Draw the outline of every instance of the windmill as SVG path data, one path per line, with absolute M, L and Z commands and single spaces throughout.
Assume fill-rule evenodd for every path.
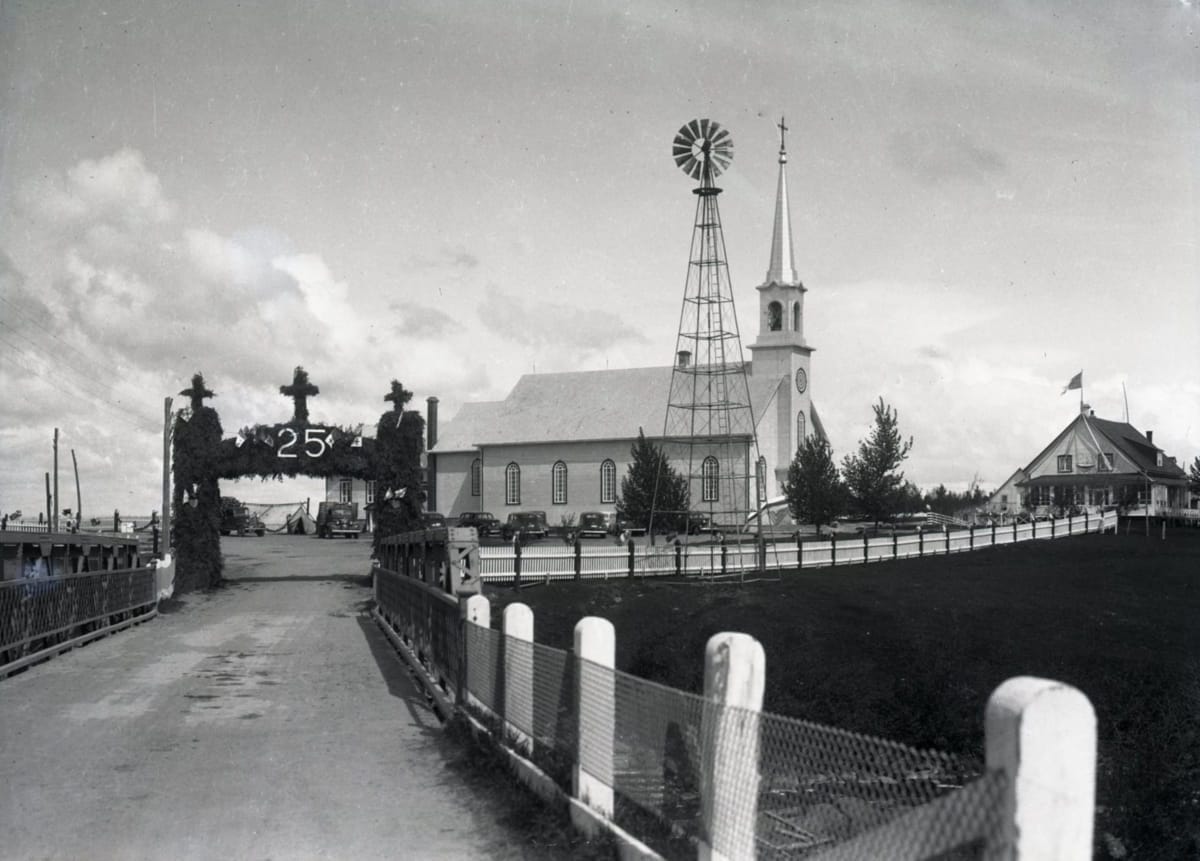
M 685 464 L 691 510 L 708 516 L 712 525 L 726 532 L 740 530 L 761 499 L 760 481 L 755 481 L 759 459 L 746 370 L 743 358 L 721 224 L 715 180 L 731 164 L 734 144 L 728 131 L 711 119 L 694 119 L 680 128 L 673 142 L 672 155 L 678 167 L 697 183 L 695 219 L 663 436 L 665 452 L 673 463 Z M 680 516 L 681 512 L 661 511 L 656 514 Z

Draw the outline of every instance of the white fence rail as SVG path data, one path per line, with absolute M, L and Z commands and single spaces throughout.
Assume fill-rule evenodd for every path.
M 510 545 L 480 548 L 480 570 L 484 582 L 509 583 L 515 580 L 538 581 L 669 576 L 743 576 L 754 571 L 839 566 L 966 552 L 1025 541 L 1068 537 L 1117 529 L 1117 512 L 1107 512 L 1101 515 L 1082 515 L 1008 526 L 979 526 L 953 530 L 932 530 L 919 533 L 779 542 L 733 544 L 583 545 L 578 546 L 542 544 L 516 548 Z

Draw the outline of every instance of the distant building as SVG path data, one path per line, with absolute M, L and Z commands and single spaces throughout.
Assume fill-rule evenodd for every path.
M 1153 431 L 1142 433 L 1128 423 L 1099 419 L 1089 412 L 1081 412 L 1029 465 L 1015 473 L 991 498 L 989 506 L 995 512 L 998 505 L 1014 505 L 1013 488 L 1020 488 L 1020 508 L 1030 511 L 1049 510 L 1074 506 L 1096 508 L 1116 506 L 1131 514 L 1158 517 L 1180 517 L 1189 505 L 1188 477 L 1176 462 L 1153 443 Z M 1010 498 L 1006 501 L 998 500 L 1002 494 Z
M 512 510 L 544 510 L 551 525 L 586 511 L 613 511 L 629 465 L 631 448 L 641 429 L 650 441 L 661 441 L 672 375 L 671 365 L 629 369 L 523 375 L 504 400 L 464 403 L 456 416 L 439 431 L 435 414 L 430 419 L 429 506 L 451 517 L 467 511 L 489 511 L 503 520 Z M 759 294 L 757 339 L 749 346 L 753 359 L 747 363 L 747 380 L 758 445 L 757 475 L 763 497 L 778 496 L 794 453 L 805 436 L 826 436 L 812 401 L 811 353 L 803 332 L 803 304 L 806 291 L 795 270 L 785 169 L 786 155 L 781 146 L 772 243 L 766 279 L 756 288 Z M 749 436 L 738 457 L 752 464 Z M 703 511 L 705 499 L 693 499 L 692 506 Z

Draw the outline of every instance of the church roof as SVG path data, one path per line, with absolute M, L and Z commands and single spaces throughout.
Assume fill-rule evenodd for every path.
M 610 370 L 532 374 L 523 375 L 504 401 L 465 404 L 440 433 L 434 452 L 460 451 L 483 445 L 568 442 L 599 440 L 633 440 L 641 429 L 651 438 L 662 435 L 673 366 Z M 752 409 L 759 421 L 784 379 L 757 379 L 750 373 L 748 379 Z

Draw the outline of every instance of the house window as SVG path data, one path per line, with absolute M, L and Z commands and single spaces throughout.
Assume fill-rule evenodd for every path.
M 760 456 L 757 464 L 758 498 L 760 503 L 764 502 L 767 498 L 767 463 L 765 457 Z
M 1114 454 L 1111 452 L 1103 452 L 1099 459 L 1099 471 L 1113 471 L 1115 462 Z
M 1006 504 L 1008 501 L 1008 494 L 1001 494 L 1001 503 Z
M 702 500 L 706 502 L 712 502 L 719 500 L 719 462 L 714 456 L 707 456 L 702 464 Z
M 1068 454 L 1057 456 L 1057 471 L 1060 473 L 1072 473 L 1072 456 Z
M 782 328 L 782 307 L 780 303 L 776 301 L 771 301 L 767 307 L 767 317 L 768 329 L 771 331 L 780 331 Z
M 506 467 L 505 478 L 506 476 L 506 505 L 519 505 L 521 500 L 520 496 L 521 488 L 520 466 L 513 462 Z
M 615 462 L 610 459 L 605 459 L 600 466 L 600 488 L 601 504 L 607 504 L 616 503 L 616 467 Z
M 553 504 L 567 504 L 567 484 L 568 472 L 567 465 L 562 461 L 557 461 L 552 468 L 552 496 Z
M 804 444 L 806 435 L 806 423 L 803 411 L 797 413 L 796 425 L 797 431 L 796 448 L 800 447 Z
M 472 462 L 470 469 L 470 490 L 471 496 L 476 497 L 481 496 L 482 476 L 482 467 L 480 458 L 476 458 Z
M 349 503 L 352 501 L 353 479 L 341 479 L 339 482 L 339 494 L 338 501 L 342 503 Z
M 369 480 L 365 482 L 365 500 L 367 504 L 373 503 L 375 499 L 375 488 L 376 482 L 373 480 Z

